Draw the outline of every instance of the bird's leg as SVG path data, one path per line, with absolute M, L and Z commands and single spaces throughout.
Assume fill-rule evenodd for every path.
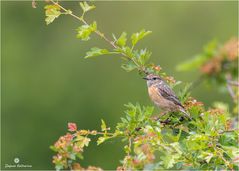
M 160 121 L 160 123 L 165 124 L 169 124 L 171 121 L 168 117 L 166 120 Z
M 182 115 L 179 120 L 181 122 L 185 120 L 185 119 Z
M 171 121 L 170 116 L 168 117 L 164 120 L 159 120 L 160 123 L 165 124 L 169 124 Z M 168 111 L 164 111 L 160 113 L 160 115 L 161 117 L 169 113 L 171 115 Z

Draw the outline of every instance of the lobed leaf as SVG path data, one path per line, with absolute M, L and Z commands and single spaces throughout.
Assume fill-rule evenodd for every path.
M 97 145 L 99 145 L 106 141 L 106 140 L 110 138 L 110 137 L 105 136 L 103 137 L 99 137 L 97 141 Z
M 148 49 L 141 49 L 139 53 L 139 59 L 138 60 L 141 65 L 144 65 L 149 59 L 152 53 L 148 51 L 146 50 Z
M 122 67 L 125 71 L 130 72 L 136 69 L 137 69 L 137 67 L 132 61 L 128 61 L 128 62 L 121 65 L 121 69 Z
M 93 24 L 87 25 L 86 24 L 81 26 L 77 28 L 77 38 L 81 38 L 79 39 L 86 41 L 90 39 L 90 37 L 91 33 L 97 30 L 97 23 L 95 22 L 91 23 Z
M 138 42 L 138 41 L 142 39 L 149 34 L 153 32 L 149 31 L 145 31 L 145 29 L 140 30 L 142 31 L 132 34 L 131 39 L 132 42 L 132 46 L 135 46 Z
M 115 54 L 118 52 L 110 52 L 106 49 L 101 49 L 97 47 L 93 47 L 92 49 L 91 47 L 91 50 L 87 52 L 85 58 L 88 58 L 102 55 L 109 54 Z
M 60 7 L 54 4 L 52 5 L 47 5 L 44 7 L 45 11 L 45 16 L 46 16 L 45 20 L 47 25 L 51 23 L 57 18 L 61 15 Z
M 89 5 L 85 0 L 84 2 L 80 2 L 80 5 L 84 13 L 89 11 L 95 8 L 97 8 L 93 5 Z
M 127 37 L 126 39 L 127 33 L 125 32 L 124 31 L 116 42 L 116 44 L 122 47 L 126 45 Z
M 105 121 L 102 119 L 101 120 L 101 130 L 103 131 L 107 131 L 107 129 Z

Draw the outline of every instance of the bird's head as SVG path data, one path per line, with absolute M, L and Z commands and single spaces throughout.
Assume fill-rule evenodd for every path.
M 142 79 L 145 79 L 147 81 L 147 85 L 150 86 L 156 84 L 162 84 L 163 82 L 162 78 L 160 76 L 153 74 L 148 74 L 147 76 Z

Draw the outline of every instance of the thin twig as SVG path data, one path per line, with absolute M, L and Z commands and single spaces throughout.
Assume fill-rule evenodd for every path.
M 230 82 L 232 78 L 230 74 L 228 74 L 230 73 L 226 74 L 225 78 L 226 76 L 227 88 L 229 93 L 233 100 L 236 98 L 235 92 L 233 91 L 232 86 L 229 82 Z
M 129 150 L 127 154 L 129 157 L 130 155 L 130 154 L 132 143 L 131 137 L 129 137 L 128 141 L 129 139 L 129 145 L 128 143 Z
M 233 86 L 238 86 L 239 88 L 239 82 L 235 81 L 228 81 L 228 85 L 229 84 Z
M 103 33 L 98 30 L 95 30 L 94 33 L 95 33 L 100 37 L 102 38 L 112 46 L 113 48 L 117 49 L 119 48 L 116 44 L 115 46 L 115 42 L 113 41 L 112 41 L 106 37 Z M 124 53 L 120 53 L 129 60 L 133 62 L 138 68 L 138 70 L 144 72 L 146 74 L 148 74 L 147 71 L 146 71 L 144 66 L 142 66 L 139 64 L 132 58 L 128 56 Z M 79 17 L 71 12 L 72 13 L 67 13 L 78 20 L 82 22 L 86 25 L 90 25 L 82 18 L 84 17 Z M 50 0 L 50 2 L 51 2 L 55 5 L 56 5 L 61 9 L 66 12 L 70 11 L 66 9 L 57 2 L 53 1 L 55 0 Z
M 230 130 L 226 130 L 219 132 L 219 134 L 223 134 L 227 132 L 232 132 L 239 131 L 239 129 L 232 129 Z

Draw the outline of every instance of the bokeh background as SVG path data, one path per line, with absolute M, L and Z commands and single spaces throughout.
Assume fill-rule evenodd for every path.
M 124 104 L 130 102 L 151 105 L 147 92 L 145 83 L 136 72 L 127 73 L 120 68 L 121 58 L 114 56 L 105 56 L 89 59 L 83 59 L 85 52 L 93 46 L 104 47 L 109 47 L 106 43 L 94 35 L 89 42 L 82 42 L 76 38 L 76 29 L 81 23 L 69 16 L 60 17 L 47 27 L 44 21 L 44 2 L 38 2 L 37 8 L 33 9 L 30 2 L 8 1 L 1 2 L 1 55 L 2 83 L 1 136 L 2 140 L 1 147 L 2 170 L 5 164 L 14 164 L 13 159 L 18 157 L 21 164 L 31 164 L 33 169 L 54 169 L 51 160 L 53 153 L 49 148 L 60 136 L 67 132 L 67 122 L 76 122 L 80 129 L 100 129 L 100 119 L 103 118 L 112 128 L 118 122 L 120 117 L 124 115 Z M 138 47 L 146 47 L 153 52 L 152 61 L 159 65 L 170 75 L 185 82 L 193 82 L 198 76 L 198 72 L 180 73 L 175 70 L 176 65 L 202 51 L 202 47 L 209 41 L 214 38 L 223 43 L 231 37 L 237 35 L 238 17 L 237 19 L 238 2 L 212 2 L 171 2 L 162 1 L 154 2 L 131 2 L 95 2 L 97 8 L 86 15 L 89 22 L 96 20 L 99 28 L 109 37 L 114 32 L 118 37 L 122 31 L 126 31 L 130 34 L 144 28 L 154 32 L 140 43 Z M 90 146 L 84 153 L 85 159 L 80 163 L 84 166 L 93 165 L 100 166 L 105 169 L 115 169 L 123 157 L 122 142 L 109 142 L 97 147 L 95 142 L 91 142 Z M 230 102 L 230 97 L 219 93 L 214 87 L 208 88 L 202 84 L 195 88 L 191 94 L 199 100 L 205 102 L 208 107 L 214 101 Z M 63 5 L 73 10 L 76 14 L 80 14 L 80 8 L 77 2 L 64 2 Z

